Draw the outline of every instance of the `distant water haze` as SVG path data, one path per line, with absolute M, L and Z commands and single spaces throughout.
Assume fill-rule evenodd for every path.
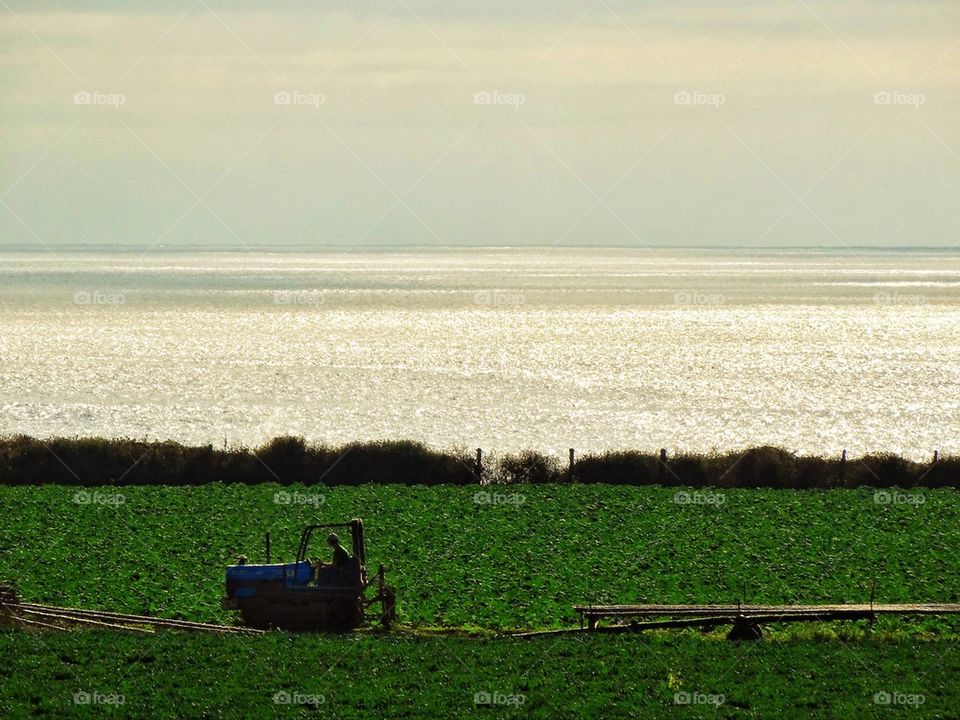
M 638 448 L 704 451 L 769 443 L 808 453 L 895 451 L 917 458 L 960 450 L 960 257 L 955 253 L 910 251 L 514 250 L 487 249 L 391 253 L 219 254 L 4 253 L 0 259 L 0 433 L 168 438 L 190 443 L 257 444 L 282 433 L 330 443 L 387 438 L 413 438 L 437 447 L 482 447 L 492 451 Z

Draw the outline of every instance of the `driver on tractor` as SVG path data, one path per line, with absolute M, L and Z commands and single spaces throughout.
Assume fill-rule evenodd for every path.
M 341 568 L 346 567 L 351 563 L 351 557 L 347 551 L 341 546 L 338 534 L 332 533 L 327 537 L 327 543 L 333 550 L 332 566 Z

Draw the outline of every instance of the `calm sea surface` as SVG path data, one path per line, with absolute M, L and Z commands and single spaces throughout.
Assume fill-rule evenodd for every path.
M 207 253 L 0 253 L 0 434 L 121 436 L 254 444 L 283 433 L 336 443 L 360 439 L 414 438 L 438 447 L 481 447 L 494 451 L 628 448 L 686 450 L 730 449 L 767 442 L 811 453 L 895 451 L 923 459 L 934 451 L 960 453 L 960 253 L 913 252 L 606 250 L 487 250 L 392 253 L 237 254 Z

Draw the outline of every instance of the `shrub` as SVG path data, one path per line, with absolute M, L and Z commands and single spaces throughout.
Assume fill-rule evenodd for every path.
M 566 479 L 566 474 L 560 470 L 559 462 L 554 458 L 531 451 L 525 451 L 518 454 L 505 456 L 499 463 L 498 481 L 506 483 L 550 483 L 561 482 Z
M 661 468 L 658 455 L 653 455 L 632 451 L 615 451 L 597 455 L 587 455 L 575 461 L 574 478 L 577 482 L 636 485 L 669 484 L 660 476 L 666 472 L 666 468 Z
M 357 442 L 341 446 L 310 445 L 301 437 L 278 437 L 254 450 L 240 448 L 216 450 L 210 445 L 188 447 L 172 441 L 154 442 L 133 439 L 57 438 L 45 441 L 22 435 L 0 437 L 0 484 L 17 485 L 193 485 L 214 482 L 254 484 L 268 482 L 338 485 L 382 484 L 429 485 L 478 483 L 474 459 L 463 450 L 435 451 L 416 441 Z M 498 483 L 560 483 L 569 482 L 638 485 L 798 488 L 863 487 L 960 487 L 960 458 L 941 458 L 936 465 L 913 462 L 894 454 L 876 454 L 842 463 L 839 458 L 799 456 L 779 448 L 766 446 L 739 452 L 678 455 L 661 464 L 659 455 L 628 450 L 580 456 L 571 472 L 557 458 L 532 451 L 511 454 L 484 464 L 483 480 Z

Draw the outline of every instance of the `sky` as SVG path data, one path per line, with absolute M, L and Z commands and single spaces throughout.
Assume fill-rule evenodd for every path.
M 0 1 L 0 248 L 104 247 L 262 249 L 284 247 L 356 250 L 413 246 L 846 247 L 871 246 L 956 247 L 960 244 L 960 6 L 956 1 L 632 2 L 617 0 L 446 1 L 372 0 L 255 3 L 244 0 L 37 2 Z

